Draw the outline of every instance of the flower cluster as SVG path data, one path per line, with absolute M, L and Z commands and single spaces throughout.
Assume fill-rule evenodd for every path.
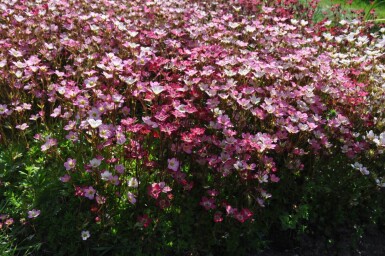
M 270 196 L 265 190 L 268 184 L 279 182 L 280 172 L 306 169 L 303 159 L 308 155 L 319 156 L 342 154 L 352 159 L 352 167 L 366 175 L 370 172 L 355 160 L 371 146 L 385 147 L 385 133 L 373 134 L 374 123 L 385 123 L 381 108 L 384 104 L 385 78 L 384 52 L 385 40 L 382 30 L 372 34 L 360 20 L 343 21 L 333 26 L 326 20 L 314 25 L 310 19 L 294 17 L 288 8 L 259 5 L 251 15 L 247 1 L 217 1 L 161 0 L 151 1 L 42 0 L 38 1 L 5 1 L 1 2 L 0 79 L 3 88 L 0 98 L 0 120 L 20 134 L 35 133 L 34 139 L 40 142 L 42 154 L 61 154 L 63 170 L 61 181 L 74 184 L 76 195 L 101 203 L 126 195 L 130 206 L 156 199 L 156 205 L 163 209 L 171 204 L 174 188 L 182 188 L 184 194 L 194 188 L 203 190 L 207 184 L 217 190 L 215 195 L 201 197 L 200 205 L 207 210 L 217 209 L 226 192 L 239 184 L 242 197 L 254 199 L 247 207 L 242 200 L 229 200 L 225 208 L 228 215 L 243 223 L 253 215 L 250 209 L 262 206 Z M 150 218 L 145 214 L 138 220 L 145 227 L 149 226 Z M 223 221 L 222 212 L 213 212 L 215 222 Z M 6 142 L 8 131 L 0 127 L 1 139 Z M 65 145 L 71 145 L 72 153 L 59 149 Z M 85 241 L 90 235 L 85 230 L 81 236 Z

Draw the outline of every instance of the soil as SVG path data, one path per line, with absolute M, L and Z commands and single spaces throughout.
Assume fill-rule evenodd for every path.
M 327 240 L 320 238 L 314 238 L 304 237 L 301 239 L 300 246 L 288 249 L 280 248 L 274 248 L 278 246 L 273 246 L 269 249 L 255 255 L 256 256 L 385 256 L 385 232 L 376 227 L 370 227 L 366 229 L 363 236 L 358 241 L 354 242 L 351 232 L 343 231 L 341 233 L 339 241 L 332 246 L 327 246 Z

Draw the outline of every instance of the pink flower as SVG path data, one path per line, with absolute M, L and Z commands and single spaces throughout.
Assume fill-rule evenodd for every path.
M 50 116 L 55 118 L 61 115 L 61 106 L 60 106 L 56 108 L 55 108 Z
M 115 167 L 114 167 L 116 171 L 120 174 L 123 174 L 125 169 L 124 165 L 120 164 L 119 165 L 115 165 Z
M 116 186 L 120 184 L 119 177 L 117 175 L 113 175 L 115 176 L 110 177 L 109 181 L 114 185 L 116 185 Z
M 83 189 L 84 195 L 86 197 L 91 200 L 93 200 L 95 196 L 96 191 L 92 186 L 88 186 L 90 187 Z
M 65 174 L 65 175 L 59 178 L 59 180 L 65 183 L 69 181 L 71 178 L 68 174 Z
M 147 190 L 148 194 L 155 199 L 157 199 L 162 190 L 161 189 L 158 183 L 154 183 L 150 185 Z
M 46 151 L 57 144 L 57 140 L 56 139 L 48 138 L 45 143 L 41 146 L 41 150 L 44 151 Z
M 275 175 L 276 174 L 271 174 L 270 176 L 270 180 L 275 183 L 278 182 L 279 182 L 280 178 Z
M 7 114 L 8 110 L 7 107 L 8 106 L 4 104 L 0 104 L 0 115 Z
M 166 186 L 165 182 L 160 182 L 158 183 L 154 183 L 149 186 L 147 190 L 149 195 L 155 199 L 157 199 L 159 197 L 160 193 L 167 193 L 171 191 L 172 189 L 168 186 Z
M 16 128 L 23 131 L 29 127 L 28 124 L 24 123 L 20 125 L 16 125 Z
M 143 215 L 138 217 L 138 222 L 142 227 L 147 228 L 150 224 L 151 223 L 151 219 L 149 218 L 147 214 L 145 214 Z
M 28 218 L 35 218 L 39 216 L 40 214 L 40 210 L 32 209 L 34 210 L 28 211 Z
M 91 77 L 87 79 L 84 82 L 86 88 L 88 89 L 93 88 L 97 85 L 98 77 Z
M 89 111 L 88 112 L 89 118 L 92 119 L 96 120 L 100 120 L 101 113 L 98 108 L 95 107 L 93 108 Z
M 223 216 L 222 212 L 218 211 L 214 214 L 214 222 L 221 222 L 223 221 L 223 217 L 222 214 Z
M 246 220 L 245 216 L 240 212 L 238 211 L 237 210 L 234 214 L 234 218 L 239 221 L 239 222 L 244 223 Z
M 64 166 L 67 171 L 75 168 L 76 164 L 76 160 L 74 159 L 68 158 L 66 162 L 65 161 Z
M 176 172 L 178 170 L 179 166 L 179 161 L 175 158 L 171 158 L 173 159 L 168 159 L 168 168 L 173 171 Z
M 247 208 L 243 208 L 241 211 L 241 212 L 245 217 L 247 219 L 251 218 L 253 215 L 253 213 Z
M 253 213 L 248 209 L 247 208 L 243 208 L 241 211 L 235 210 L 233 214 L 234 218 L 238 220 L 239 222 L 243 223 L 247 220 L 252 217 Z
M 167 187 L 165 182 L 160 182 L 158 183 L 160 188 L 161 188 L 163 193 L 167 193 L 173 190 L 168 186 Z
M 99 128 L 99 136 L 104 139 L 108 139 L 112 137 L 113 136 L 113 132 L 111 131 L 110 126 L 106 125 L 100 125 Z
M 165 87 L 160 85 L 158 82 L 150 82 L 151 89 L 154 94 L 157 95 L 164 91 L 165 89 Z
M 68 133 L 65 138 L 68 140 L 75 142 L 79 140 L 78 134 L 76 132 L 72 132 L 72 131 Z
M 10 218 L 8 219 L 4 222 L 6 226 L 9 226 L 13 224 L 14 222 L 13 218 Z
M 118 131 L 117 130 L 116 135 L 117 144 L 121 145 L 125 143 L 126 142 L 126 138 L 124 134 L 122 132 Z
M 207 194 L 213 197 L 217 196 L 219 193 L 217 190 L 213 189 L 211 190 L 207 190 Z
M 202 197 L 200 204 L 202 206 L 207 210 L 214 209 L 216 208 L 215 201 L 213 198 Z
M 135 204 L 137 200 L 136 199 L 135 195 L 133 193 L 129 192 L 127 194 L 128 201 L 132 204 Z

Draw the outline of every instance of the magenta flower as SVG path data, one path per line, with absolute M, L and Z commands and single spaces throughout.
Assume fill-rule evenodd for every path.
M 148 194 L 149 195 L 155 199 L 156 199 L 160 196 L 159 195 L 162 191 L 162 189 L 158 183 L 154 183 L 149 186 L 148 186 L 147 190 Z
M 199 204 L 205 208 L 206 210 L 215 209 L 216 207 L 214 198 L 208 198 L 204 196 L 203 198 L 202 196 L 201 202 Z
M 217 211 L 214 215 L 214 222 L 222 222 L 223 220 L 223 213 L 219 211 Z

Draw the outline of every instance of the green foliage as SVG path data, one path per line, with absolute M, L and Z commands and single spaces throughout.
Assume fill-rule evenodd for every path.
M 384 223 L 384 197 L 369 178 L 350 168 L 345 163 L 349 160 L 343 157 L 338 158 L 325 156 L 318 158 L 307 158 L 307 168 L 295 174 L 282 172 L 280 184 L 272 190 L 273 197 L 265 215 L 270 215 L 270 219 L 266 216 L 271 222 L 271 227 L 279 230 L 270 238 L 275 242 L 283 236 L 287 236 L 287 247 L 294 247 L 300 244 L 303 235 L 314 237 L 324 237 L 326 242 L 333 243 L 339 239 L 340 231 L 349 231 L 351 236 L 357 240 L 368 225 Z

